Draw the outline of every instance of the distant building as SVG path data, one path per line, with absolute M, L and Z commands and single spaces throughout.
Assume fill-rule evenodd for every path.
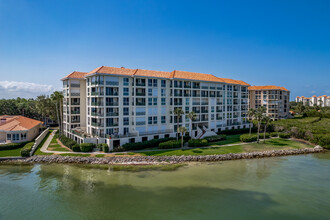
M 296 102 L 302 102 L 303 104 L 304 105 L 313 106 L 315 105 L 323 107 L 330 107 L 330 96 L 325 95 L 319 96 L 318 97 L 314 95 L 315 96 L 310 97 L 298 96 L 296 98 Z
M 64 134 L 80 143 L 84 142 L 107 143 L 111 149 L 124 144 L 168 137 L 175 137 L 178 125 L 185 127 L 192 131 L 191 137 L 200 138 L 222 130 L 242 128 L 246 128 L 250 125 L 246 122 L 246 114 L 248 110 L 248 84 L 242 81 L 221 78 L 208 74 L 180 71 L 169 72 L 109 67 L 102 66 L 90 72 L 74 72 L 62 79 L 63 83 L 64 104 L 63 119 Z M 179 119 L 173 112 L 180 107 L 186 114 L 193 111 L 198 116 L 192 122 L 184 115 Z
M 275 86 L 269 85 L 271 86 L 252 86 L 248 88 L 249 92 L 249 108 L 257 109 L 259 107 L 264 106 L 266 109 L 266 115 L 274 120 L 288 118 L 290 114 L 289 111 L 289 105 L 290 91 L 283 87 Z
M 17 143 L 21 142 L 30 141 L 34 139 L 39 133 L 42 126 L 43 122 L 25 117 L 23 116 L 16 116 L 2 115 L 4 116 L 0 116 L 0 143 Z

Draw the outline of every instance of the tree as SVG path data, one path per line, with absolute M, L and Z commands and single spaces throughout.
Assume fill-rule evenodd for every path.
M 265 115 L 264 114 L 262 120 L 264 123 L 264 142 L 265 144 L 266 134 L 267 126 L 271 120 L 271 118 Z
M 56 91 L 52 94 L 51 95 L 51 99 L 54 105 L 55 105 L 57 120 L 59 125 L 60 131 L 61 134 L 62 132 L 62 120 L 63 122 L 62 117 L 63 119 L 62 113 L 62 109 L 61 111 L 62 106 L 61 104 L 63 101 L 63 94 L 60 92 Z
M 192 125 L 193 119 L 194 121 L 197 117 L 196 113 L 192 111 L 193 112 L 189 112 L 187 115 L 187 116 L 190 120 L 190 131 L 189 132 L 191 138 L 192 136 Z
M 180 108 L 176 108 L 174 111 L 174 113 L 177 117 L 177 128 L 179 128 L 179 123 L 180 119 L 184 113 L 184 111 Z M 178 139 L 179 134 L 177 131 L 177 141 Z
M 186 132 L 187 132 L 187 128 L 182 126 L 178 128 L 177 131 L 177 132 L 181 134 L 181 148 L 183 148 L 183 138 Z
M 251 135 L 251 132 L 253 124 L 253 118 L 255 117 L 256 111 L 255 109 L 251 108 L 248 110 L 248 118 L 250 121 L 250 126 L 249 135 Z
M 255 119 L 257 120 L 258 124 L 257 139 L 257 143 L 259 143 L 259 138 L 260 128 L 263 116 L 263 114 L 264 114 L 266 110 L 265 107 L 262 106 L 258 108 L 255 115 Z

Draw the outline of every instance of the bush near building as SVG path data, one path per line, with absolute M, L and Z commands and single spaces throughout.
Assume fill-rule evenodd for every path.
M 188 141 L 188 146 L 191 147 L 199 147 L 206 146 L 208 145 L 208 141 L 205 139 L 192 139 Z
M 106 153 L 107 152 L 109 152 L 109 146 L 107 144 L 103 143 L 104 144 L 98 144 L 97 147 L 98 149 Z
M 226 140 L 226 136 L 225 134 L 222 134 L 218 135 L 210 136 L 203 138 L 205 139 L 209 142 L 214 142 L 219 141 Z
M 291 137 L 290 133 L 286 133 L 282 132 L 283 133 L 279 133 L 279 137 L 282 138 L 290 138 Z
M 1 144 L 0 147 L 0 151 L 7 150 L 11 150 L 21 148 L 26 144 L 30 142 L 23 142 L 21 143 L 15 143 Z
M 96 147 L 96 145 L 92 143 L 83 143 L 81 144 L 80 145 L 80 151 L 83 152 L 91 152 L 94 147 Z
M 278 137 L 278 132 L 271 132 L 270 135 L 270 137 Z
M 139 150 L 149 148 L 158 147 L 160 143 L 165 142 L 170 140 L 174 140 L 176 138 L 163 138 L 161 139 L 153 139 L 149 141 L 140 142 L 134 143 L 127 143 L 114 149 L 113 151 L 116 152 L 126 151 L 135 150 Z
M 264 133 L 259 133 L 259 139 L 263 139 L 264 137 Z M 270 134 L 268 133 L 265 134 L 265 139 L 266 139 L 270 138 Z
M 258 137 L 258 135 L 256 134 L 250 134 L 252 135 L 246 134 L 244 134 L 240 136 L 240 140 L 243 142 L 252 142 L 257 141 Z
M 80 145 L 78 144 L 76 144 L 72 146 L 72 151 L 76 152 L 80 152 L 81 150 L 80 149 Z
M 170 141 L 163 142 L 159 144 L 158 148 L 161 149 L 179 148 L 181 147 L 181 142 L 179 139 L 178 141 L 174 140 L 170 140 Z
M 72 148 L 76 143 L 77 145 L 77 142 L 69 138 L 64 135 L 61 135 L 59 138 L 62 143 L 67 147 L 71 149 L 72 149 Z
M 28 144 L 27 142 L 21 150 L 21 156 L 24 157 L 29 157 L 30 155 L 30 153 L 34 144 L 34 142 L 28 142 Z

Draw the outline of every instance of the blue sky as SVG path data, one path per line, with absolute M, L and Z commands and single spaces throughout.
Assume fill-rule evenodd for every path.
M 8 98 L 17 96 L 32 97 L 40 93 L 48 93 L 55 89 L 61 89 L 60 78 L 75 70 L 80 71 L 90 71 L 100 65 L 168 71 L 181 70 L 213 74 L 220 77 L 243 80 L 252 85 L 274 85 L 283 86 L 291 90 L 291 99 L 298 95 L 308 96 L 330 94 L 330 1 L 191 1 L 170 0 L 146 1 L 125 0 L 121 1 L 47 0 L 0 0 L 0 98 Z

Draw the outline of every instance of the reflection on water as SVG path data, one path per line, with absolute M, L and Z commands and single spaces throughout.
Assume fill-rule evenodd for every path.
M 328 171 L 330 167 L 330 153 L 308 155 L 247 160 L 229 161 L 213 163 L 195 163 L 175 171 L 114 172 L 109 170 L 87 169 L 72 165 L 61 165 L 57 164 L 49 165 L 19 166 L 0 166 L 0 219 L 11 218 L 34 219 L 61 219 L 65 218 L 84 219 L 103 219 L 107 218 L 116 219 L 214 219 L 225 218 L 255 219 L 265 218 L 269 219 L 290 218 L 309 219 L 313 218 L 322 219 L 329 219 L 330 176 Z

